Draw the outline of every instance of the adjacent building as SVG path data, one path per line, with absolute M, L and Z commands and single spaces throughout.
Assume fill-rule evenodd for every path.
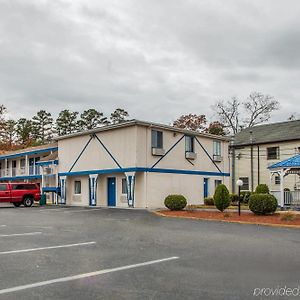
M 235 183 L 237 179 L 242 179 L 244 184 L 242 189 L 251 191 L 255 190 L 256 186 L 261 183 L 267 184 L 272 192 L 280 191 L 281 181 L 280 174 L 275 172 L 270 173 L 268 168 L 276 163 L 280 162 L 300 153 L 300 120 L 291 121 L 262 125 L 249 128 L 243 130 L 234 137 L 234 141 L 231 145 L 231 183 L 233 192 L 236 192 L 236 188 Z M 293 174 L 285 178 L 285 187 L 291 191 L 300 190 L 300 182 L 298 174 Z
M 88 131 L 77 133 L 57 138 L 57 144 L 28 149 L 0 156 L 1 166 L 5 172 L 1 176 L 0 180 L 36 180 L 40 182 L 42 189 L 54 203 L 70 205 L 87 206 L 104 206 L 154 208 L 163 206 L 164 198 L 170 194 L 183 194 L 191 204 L 202 203 L 204 198 L 213 194 L 216 186 L 221 183 L 230 184 L 230 166 L 228 152 L 229 140 L 224 137 L 184 130 L 165 125 L 134 120 L 107 126 Z

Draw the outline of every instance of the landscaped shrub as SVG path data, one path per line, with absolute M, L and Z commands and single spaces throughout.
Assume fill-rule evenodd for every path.
M 249 191 L 241 191 L 240 194 L 240 201 L 245 204 L 248 204 L 249 200 L 250 197 L 252 193 Z
M 204 204 L 209 206 L 213 206 L 214 205 L 214 201 L 213 197 L 205 197 L 204 200 Z
M 239 198 L 238 194 L 230 194 L 229 197 L 230 197 L 230 201 L 232 205 L 236 205 L 238 203 L 239 199 Z
M 218 210 L 222 211 L 222 212 L 230 205 L 230 201 L 229 192 L 227 188 L 224 184 L 219 184 L 221 185 L 218 185 L 215 191 L 214 198 L 214 203 Z
M 260 184 L 256 187 L 255 192 L 257 194 L 269 194 L 269 189 L 267 185 L 265 184 Z
M 277 204 L 277 200 L 273 195 L 267 194 L 253 194 L 250 196 L 249 203 L 249 209 L 254 213 L 258 215 L 262 215 L 271 214 L 275 212 L 277 208 L 278 202 Z
M 187 202 L 186 198 L 182 195 L 170 195 L 165 198 L 164 203 L 167 208 L 171 210 L 182 210 L 186 207 L 187 203 Z

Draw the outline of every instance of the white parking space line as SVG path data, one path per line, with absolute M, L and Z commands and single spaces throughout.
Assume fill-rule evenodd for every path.
M 64 277 L 35 283 L 8 288 L 0 290 L 0 294 L 5 294 L 19 291 L 49 285 L 57 283 L 72 281 L 84 278 L 102 275 L 105 274 L 120 271 L 137 268 L 154 264 L 162 263 L 168 261 L 179 259 L 179 257 L 173 256 L 175 257 L 171 257 L 157 260 L 148 261 L 146 262 L 129 265 L 114 268 L 101 270 L 93 272 L 80 274 L 72 276 Z
M 0 227 L 6 227 L 8 225 L 0 225 Z
M 73 244 L 69 244 L 53 246 L 36 248 L 26 249 L 15 250 L 0 252 L 0 255 L 9 254 L 21 253 L 28 252 L 36 251 L 53 249 L 64 248 L 72 247 L 89 245 L 96 244 L 95 240 L 90 242 L 86 242 Z
M 39 211 L 44 212 L 54 211 L 65 210 L 70 209 L 72 208 L 62 207 L 60 208 L 54 208 L 56 209 L 49 208 L 39 209 Z
M 21 236 L 26 236 L 35 235 L 42 234 L 42 232 L 30 232 L 28 233 L 24 233 L 8 234 L 0 234 L 0 237 L 6 237 Z
M 90 208 L 88 209 L 73 210 L 69 211 L 64 211 L 64 213 L 70 213 L 85 212 L 90 212 L 99 210 L 103 210 L 100 208 Z

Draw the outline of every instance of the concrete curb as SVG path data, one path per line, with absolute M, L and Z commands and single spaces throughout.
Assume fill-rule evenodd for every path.
M 175 218 L 190 219 L 197 220 L 210 221 L 217 222 L 234 223 L 250 225 L 259 225 L 273 227 L 281 228 L 285 228 L 300 229 L 300 225 L 294 225 L 278 224 L 262 223 L 242 221 L 233 221 L 227 220 L 211 219 L 195 217 L 181 216 L 176 216 L 166 215 L 162 213 L 158 212 L 153 212 L 155 215 L 163 217 L 171 218 Z

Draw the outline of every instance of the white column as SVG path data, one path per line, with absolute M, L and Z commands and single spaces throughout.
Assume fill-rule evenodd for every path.
M 284 206 L 284 171 L 283 168 L 280 172 L 280 204 L 282 210 Z
M 66 190 L 67 192 L 66 185 L 66 181 L 67 177 L 65 176 L 60 176 L 60 185 L 61 191 L 60 200 L 60 204 L 66 204 Z
M 26 155 L 25 158 L 25 175 L 29 175 L 29 164 L 28 155 Z
M 5 165 L 4 172 L 5 170 L 4 176 L 8 176 L 8 166 L 7 159 L 5 159 Z
M 96 206 L 97 204 L 97 182 L 98 174 L 90 174 L 89 177 L 89 205 L 92 206 Z
M 128 206 L 130 207 L 134 207 L 135 193 L 135 172 L 126 172 L 125 174 L 126 178 L 127 188 L 127 196 Z

